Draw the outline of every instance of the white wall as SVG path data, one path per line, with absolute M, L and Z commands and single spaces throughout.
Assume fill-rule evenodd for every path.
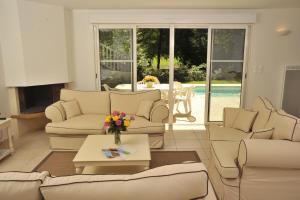
M 33 85 L 57 83 L 69 82 L 67 60 L 67 54 L 65 32 L 64 8 L 60 6 L 56 6 L 21 0 L 18 5 L 21 29 L 21 33 L 25 65 L 26 85 Z
M 8 94 L 8 91 L 6 87 L 5 88 L 5 83 L 3 67 L 3 63 L 1 51 L 1 47 L 0 50 L 0 114 L 1 112 L 0 116 L 7 116 L 9 112 Z
M 251 10 L 257 13 L 257 23 L 253 24 L 250 42 L 250 53 L 248 69 L 248 75 L 246 93 L 246 105 L 250 106 L 258 95 L 262 95 L 267 97 L 278 106 L 280 101 L 281 85 L 281 81 L 282 77 L 281 72 L 282 67 L 286 64 L 300 64 L 300 25 L 299 21 L 300 17 L 300 8 L 296 9 L 285 9 Z M 74 88 L 82 90 L 95 90 L 95 74 L 94 51 L 92 22 L 103 21 L 99 16 L 102 16 L 101 11 L 93 10 L 73 10 L 74 57 Z M 277 25 L 284 25 L 292 31 L 290 35 L 284 36 L 278 36 L 275 30 Z M 257 72 L 260 68 L 261 65 L 262 72 Z M 114 17 L 114 22 L 117 20 Z
M 74 56 L 74 78 L 73 87 L 77 89 L 84 90 L 95 90 L 96 87 L 95 82 L 95 72 L 94 52 L 93 27 L 89 20 L 90 14 L 89 16 L 89 11 L 85 10 L 73 10 L 73 35 L 74 41 L 73 39 L 74 52 L 73 50 Z
M 26 81 L 25 75 L 24 62 L 22 42 L 21 36 L 20 23 L 18 9 L 18 5 L 17 1 L 13 0 L 0 0 L 0 42 L 2 51 L 3 69 L 6 79 L 6 84 L 9 85 L 15 84 L 20 85 L 24 85 Z
M 20 84 L 24 84 L 25 80 L 23 68 L 23 54 L 22 50 L 20 33 L 18 13 L 17 2 L 9 0 L 0 0 L 0 25 L 1 23 L 0 30 L 0 111 L 2 114 L 2 116 L 6 116 L 9 114 L 9 110 L 8 93 L 7 89 L 5 85 L 5 76 L 15 71 L 15 75 L 10 79 L 14 82 Z M 5 72 L 4 70 L 4 65 L 9 66 Z M 5 51 L 1 50 L 5 47 Z
M 258 19 L 252 30 L 250 48 L 251 46 L 249 65 L 247 86 L 246 95 L 247 93 L 246 99 L 247 105 L 251 105 L 257 95 L 262 95 L 268 97 L 278 108 L 279 106 L 281 97 L 282 77 L 283 67 L 286 65 L 300 65 L 300 8 L 296 9 L 281 9 L 259 10 L 257 11 L 258 15 Z M 281 26 L 288 28 L 292 32 L 288 35 L 284 36 L 280 36 L 275 32 L 276 28 Z
M 0 39 L 3 56 L 4 71 L 6 79 L 6 86 L 25 86 L 38 85 L 69 82 L 68 64 L 64 8 L 61 6 L 56 6 L 21 0 L 2 0 L 0 8 L 1 17 L 0 24 L 2 35 Z

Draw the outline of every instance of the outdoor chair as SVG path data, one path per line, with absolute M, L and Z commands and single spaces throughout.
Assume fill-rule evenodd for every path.
M 188 113 L 192 111 L 191 101 L 192 91 L 193 87 L 182 87 L 182 88 L 177 90 L 176 93 L 177 93 L 175 97 L 175 103 L 177 104 L 176 109 L 180 114 L 179 107 L 180 102 L 182 102 L 184 106 L 185 112 L 186 113 Z

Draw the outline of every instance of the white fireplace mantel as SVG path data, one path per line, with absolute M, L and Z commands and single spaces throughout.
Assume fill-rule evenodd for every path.
M 60 6 L 50 5 L 28 1 L 6 0 L 0 2 L 0 11 L 1 15 L 0 20 L 1 32 L 0 43 L 5 81 L 5 86 L 10 87 L 41 85 L 59 83 L 65 83 L 70 82 L 68 63 L 66 33 L 64 8 Z

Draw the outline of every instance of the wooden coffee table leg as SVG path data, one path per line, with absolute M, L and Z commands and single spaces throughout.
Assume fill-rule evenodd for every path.
M 76 174 L 82 174 L 84 167 L 76 167 Z

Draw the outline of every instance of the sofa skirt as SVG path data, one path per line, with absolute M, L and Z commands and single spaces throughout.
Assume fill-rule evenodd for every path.
M 77 135 L 79 134 L 71 135 L 63 135 L 53 134 L 49 134 L 49 138 L 50 148 L 53 150 L 79 150 L 85 139 L 86 139 L 87 135 Z M 163 148 L 164 144 L 164 135 L 162 134 L 149 134 L 149 138 L 150 148 L 153 149 L 158 149 Z
M 239 179 L 225 179 L 221 177 L 216 167 L 213 159 L 211 159 L 209 165 L 208 170 L 209 178 L 212 184 L 216 194 L 219 200 L 239 200 Z

